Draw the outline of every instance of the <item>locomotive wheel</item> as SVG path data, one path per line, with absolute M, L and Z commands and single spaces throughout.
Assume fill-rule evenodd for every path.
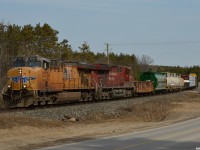
M 94 97 L 94 93 L 89 92 L 86 92 L 82 93 L 81 97 L 82 101 L 90 101 L 94 100 L 95 96 Z

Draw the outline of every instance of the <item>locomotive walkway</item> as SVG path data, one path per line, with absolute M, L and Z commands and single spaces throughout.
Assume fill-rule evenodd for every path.
M 168 126 L 150 130 L 139 132 L 131 133 L 123 135 L 115 136 L 104 138 L 76 143 L 62 145 L 54 147 L 45 148 L 40 150 L 66 150 L 64 149 L 71 150 L 101 150 L 105 149 L 114 150 L 159 150 L 181 150 L 185 149 L 190 150 L 199 150 L 200 148 L 200 118 L 199 118 L 187 121 Z

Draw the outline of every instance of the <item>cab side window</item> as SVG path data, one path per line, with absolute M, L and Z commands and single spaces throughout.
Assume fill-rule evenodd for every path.
M 50 69 L 49 68 L 49 62 L 47 62 L 43 60 L 43 68 L 46 70 Z

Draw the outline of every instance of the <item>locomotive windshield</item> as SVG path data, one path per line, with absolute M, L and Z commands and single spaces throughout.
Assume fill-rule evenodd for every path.
M 33 60 L 31 61 L 27 61 L 27 65 L 25 66 L 30 67 L 41 67 L 41 63 L 42 62 Z
M 22 57 L 18 57 L 14 60 L 13 65 L 13 67 L 42 67 L 46 70 L 49 69 L 49 60 L 47 59 L 36 56 L 32 56 L 34 57 L 27 57 L 29 58 Z
M 27 63 L 26 61 L 26 66 L 29 67 L 41 67 L 41 61 L 38 60 L 37 57 L 33 56 L 35 57 L 29 57 Z
M 17 57 L 15 61 L 13 63 L 13 67 L 24 67 L 25 66 L 25 62 L 23 58 L 24 57 Z

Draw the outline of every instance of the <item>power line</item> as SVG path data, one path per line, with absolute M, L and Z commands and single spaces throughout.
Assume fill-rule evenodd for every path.
M 200 43 L 200 40 L 195 40 L 197 41 L 178 41 L 164 42 L 148 42 L 144 43 L 146 42 L 136 43 L 115 43 L 109 45 L 116 46 L 129 46 L 142 45 L 140 46 L 145 45 L 174 45 L 185 44 L 189 44 Z

